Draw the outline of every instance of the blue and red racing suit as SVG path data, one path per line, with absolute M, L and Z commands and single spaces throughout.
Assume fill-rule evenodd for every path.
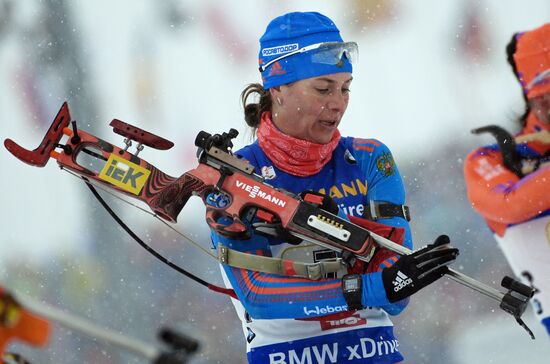
M 347 273 L 346 269 L 316 281 L 301 278 L 264 273 L 222 265 L 222 272 L 226 286 L 233 288 L 239 300 L 232 300 L 241 321 L 247 344 L 248 362 L 277 364 L 290 363 L 395 363 L 403 360 L 388 314 L 396 315 L 406 307 L 407 300 L 392 304 L 388 302 L 382 281 L 381 270 L 395 262 L 398 258 L 393 254 L 375 262 L 375 258 L 369 265 L 368 273 L 362 274 L 362 303 L 367 308 L 356 311 L 347 311 L 347 305 L 343 295 L 341 277 Z M 331 159 L 318 174 L 306 177 L 298 177 L 279 170 L 269 159 L 256 142 L 240 150 L 236 154 L 249 161 L 270 185 L 295 193 L 307 190 L 320 192 L 333 198 L 341 211 L 350 216 L 362 217 L 365 207 L 372 201 L 404 205 L 405 193 L 401 177 L 388 148 L 378 140 L 343 137 L 334 151 Z M 212 232 L 212 240 L 216 247 L 220 243 L 238 251 L 311 263 L 324 259 L 336 257 L 334 252 L 322 247 L 304 242 L 294 245 L 260 235 L 254 235 L 248 240 L 232 240 Z M 378 220 L 384 224 L 404 228 L 404 246 L 412 248 L 411 235 L 408 223 L 403 217 L 393 217 Z

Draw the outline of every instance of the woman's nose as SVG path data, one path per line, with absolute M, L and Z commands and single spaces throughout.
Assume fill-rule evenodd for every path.
M 344 111 L 347 105 L 347 95 L 337 92 L 339 93 L 331 93 L 330 98 L 327 103 L 327 108 L 334 111 Z

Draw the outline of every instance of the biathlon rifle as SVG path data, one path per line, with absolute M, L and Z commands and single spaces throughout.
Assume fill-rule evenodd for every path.
M 313 194 L 297 195 L 269 185 L 261 176 L 255 173 L 252 165 L 232 153 L 232 141 L 239 133 L 233 128 L 227 133 L 212 135 L 202 130 L 196 137 L 195 144 L 198 148 L 198 166 L 186 172 L 178 178 L 169 176 L 138 156 L 144 145 L 161 150 L 171 149 L 173 143 L 165 139 L 116 119 L 110 123 L 116 133 L 124 136 L 126 147 L 122 149 L 77 128 L 76 122 L 71 120 L 68 105 L 64 103 L 39 146 L 32 151 L 23 148 L 10 139 L 5 140 L 5 146 L 15 157 L 30 165 L 44 167 L 50 158 L 54 158 L 62 169 L 71 171 L 84 179 L 142 201 L 159 217 L 169 222 L 175 223 L 179 214 L 191 196 L 199 196 L 206 204 L 206 220 L 209 226 L 220 234 L 232 238 L 246 238 L 251 231 L 242 220 L 252 214 L 258 220 L 277 227 L 299 239 L 319 245 L 341 253 L 351 254 L 368 263 L 379 246 L 402 255 L 411 254 L 411 250 L 404 247 L 321 208 L 324 197 Z M 500 308 L 509 313 L 534 337 L 521 318 L 534 292 L 532 288 L 510 277 L 504 277 L 501 284 L 507 291 L 502 292 L 450 268 L 447 275 L 452 279 L 499 302 Z M 216 207 L 207 202 L 207 197 L 217 195 L 222 197 Z M 133 141 L 138 142 L 135 155 L 127 150 Z M 229 218 L 231 223 L 226 225 L 219 222 L 221 217 Z M 66 136 L 64 144 L 59 143 Z
M 188 362 L 190 356 L 199 349 L 199 343 L 195 340 L 166 327 L 161 329 L 157 335 L 166 347 L 160 347 L 154 344 L 136 339 L 100 326 L 93 322 L 26 296 L 7 291 L 0 287 L 0 363 L 8 362 L 29 363 L 17 354 L 5 352 L 6 346 L 13 340 L 23 341 L 35 346 L 45 346 L 48 342 L 51 330 L 50 326 L 54 322 L 88 336 L 96 340 L 98 339 L 147 359 L 150 364 L 184 364 Z
M 488 125 L 486 126 L 473 129 L 470 132 L 477 135 L 485 133 L 490 133 L 496 140 L 501 152 L 504 166 L 518 176 L 520 179 L 529 174 L 550 163 L 549 157 L 547 155 L 540 157 L 522 157 L 518 152 L 516 148 L 518 143 L 525 143 L 535 141 L 546 144 L 550 144 L 550 133 L 546 130 L 534 133 L 514 137 L 512 134 L 502 127 L 495 125 Z

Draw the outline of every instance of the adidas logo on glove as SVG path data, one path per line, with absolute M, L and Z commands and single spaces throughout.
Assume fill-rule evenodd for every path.
M 382 269 L 382 279 L 387 298 L 390 303 L 396 302 L 406 298 L 439 279 L 449 272 L 448 265 L 454 261 L 459 254 L 459 250 L 450 246 L 450 238 L 446 235 L 440 235 L 434 242 L 419 250 L 415 251 L 410 254 L 400 256 L 392 266 Z
M 394 286 L 394 291 L 397 292 L 413 282 L 413 280 L 400 271 L 398 271 L 394 281 L 392 281 L 392 282 Z

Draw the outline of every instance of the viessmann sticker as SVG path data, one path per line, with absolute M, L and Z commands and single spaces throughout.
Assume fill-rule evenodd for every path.
M 132 193 L 138 196 L 141 191 L 150 174 L 150 171 L 134 163 L 120 157 L 114 154 L 111 154 L 106 164 L 98 176 L 100 178 L 124 190 Z

